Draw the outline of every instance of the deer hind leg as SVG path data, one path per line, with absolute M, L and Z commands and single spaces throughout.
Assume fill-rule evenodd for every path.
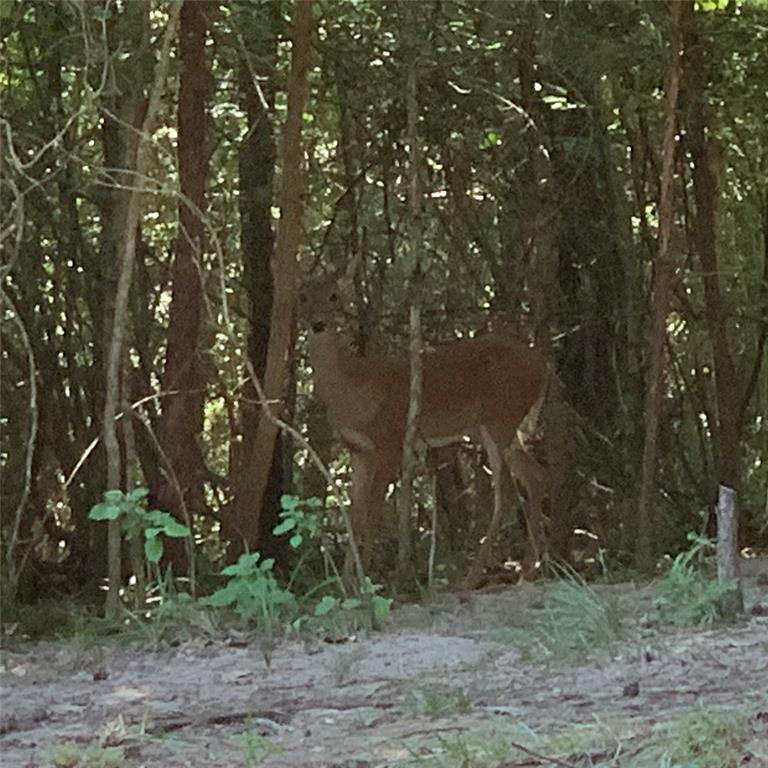
M 520 483 L 525 490 L 528 500 L 525 514 L 529 544 L 529 550 L 524 567 L 524 574 L 530 574 L 537 570 L 545 554 L 546 538 L 544 527 L 544 504 L 548 493 L 546 470 L 526 449 L 517 438 L 504 453 L 506 462 L 513 479 Z
M 504 468 L 504 459 L 500 448 L 483 426 L 481 430 L 481 438 L 487 454 L 492 473 L 494 496 L 494 510 L 489 526 L 480 546 L 464 583 L 466 588 L 473 588 L 479 581 L 486 565 L 490 549 L 498 534 L 501 524 L 503 513 L 503 493 L 502 476 Z

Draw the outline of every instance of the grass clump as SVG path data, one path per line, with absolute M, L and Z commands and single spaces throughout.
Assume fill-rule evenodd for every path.
M 43 750 L 43 756 L 47 763 L 55 768 L 122 768 L 126 763 L 123 749 L 119 747 L 105 747 L 94 745 L 84 745 L 70 741 L 51 745 Z
M 734 588 L 735 584 L 731 581 L 721 581 L 716 578 L 716 570 L 712 557 L 706 554 L 714 548 L 713 541 L 694 533 L 688 533 L 688 540 L 692 542 L 689 548 L 675 557 L 660 584 L 660 594 L 656 601 L 656 607 L 662 622 L 678 626 L 705 626 L 711 624 L 722 618 L 721 609 L 722 601 Z
M 653 742 L 645 751 L 649 761 L 642 764 L 666 765 L 684 768 L 727 768 L 741 764 L 742 750 L 749 737 L 749 719 L 743 712 L 723 709 L 713 710 L 700 709 L 686 714 L 674 721 L 656 726 Z
M 617 642 L 625 637 L 626 631 L 619 598 L 615 593 L 600 594 L 576 574 L 562 569 L 562 578 L 548 593 L 545 605 L 532 620 L 532 625 L 512 632 L 512 641 L 526 658 L 533 659 L 542 658 L 546 661 L 571 659 L 575 656 L 592 658 L 597 654 L 605 653 Z
M 472 703 L 466 692 L 462 689 L 454 689 L 443 686 L 432 686 L 411 691 L 407 697 L 407 709 L 414 717 L 419 716 L 435 719 L 460 714 L 466 714 L 472 711 Z

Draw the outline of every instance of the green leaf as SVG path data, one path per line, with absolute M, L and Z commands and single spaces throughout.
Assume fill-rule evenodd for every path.
M 301 546 L 303 539 L 302 535 L 297 533 L 292 536 L 289 541 L 290 546 L 294 549 L 298 549 Z
M 165 526 L 175 522 L 173 516 L 166 512 L 158 510 L 153 510 L 146 512 L 145 519 L 160 528 L 164 528 Z
M 156 536 L 147 536 L 144 545 L 144 551 L 146 559 L 150 562 L 155 563 L 159 562 L 163 553 L 163 541 Z M 147 534 L 149 530 L 144 533 Z
M 251 553 L 245 553 L 240 556 L 237 562 L 222 569 L 221 574 L 227 576 L 247 576 L 252 574 L 256 565 L 260 558 L 260 553 L 255 552 Z
M 169 513 L 157 510 L 153 510 L 145 514 L 145 519 L 155 525 L 166 535 L 170 537 L 184 537 L 190 534 L 188 527 L 180 523 Z
M 286 511 L 292 511 L 298 507 L 301 503 L 301 501 L 297 496 L 293 495 L 283 494 L 280 500 L 281 508 Z
M 243 593 L 241 584 L 232 581 L 223 587 L 217 590 L 208 597 L 203 598 L 201 602 L 205 605 L 209 605 L 213 607 L 222 607 L 230 605 L 242 599 Z
M 189 536 L 190 532 L 188 527 L 174 520 L 163 528 L 163 533 L 169 537 L 179 538 Z
M 139 503 L 147 497 L 149 493 L 148 489 L 144 487 L 137 487 L 129 493 L 126 497 L 128 501 L 135 503 Z
M 292 517 L 286 517 L 283 521 L 273 528 L 273 534 L 277 536 L 281 535 L 295 528 L 297 524 L 296 518 Z
M 122 503 L 126 497 L 121 490 L 113 490 L 115 489 L 104 492 L 103 496 L 103 500 L 105 503 L 117 505 Z
M 494 130 L 486 130 L 480 145 L 480 149 L 487 149 L 496 146 L 500 143 L 500 136 L 498 132 Z
M 119 505 L 103 502 L 101 502 L 93 506 L 89 512 L 88 517 L 93 520 L 113 520 L 118 518 L 121 510 Z
M 375 594 L 372 598 L 371 603 L 374 616 L 376 620 L 381 621 L 389 615 L 392 603 L 392 599 L 383 597 Z
M 341 608 L 345 610 L 350 610 L 358 608 L 363 604 L 359 598 L 345 598 L 341 604 Z
M 313 612 L 316 617 L 327 615 L 329 613 L 337 607 L 339 603 L 338 599 L 329 595 L 327 595 L 322 597 L 315 607 Z

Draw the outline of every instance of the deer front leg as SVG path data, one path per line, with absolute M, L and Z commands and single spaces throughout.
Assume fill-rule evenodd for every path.
M 352 450 L 351 454 L 352 474 L 352 484 L 350 492 L 352 529 L 359 549 L 363 570 L 367 571 L 371 564 L 376 532 L 379 526 L 381 506 L 385 497 L 388 486 L 395 479 L 397 462 L 393 464 L 392 460 L 378 451 L 366 451 Z
M 351 469 L 352 473 L 350 493 L 350 517 L 353 535 L 356 542 L 363 570 L 367 570 L 370 562 L 369 529 L 369 521 L 371 513 L 372 494 L 371 492 L 374 475 L 374 464 L 369 453 L 351 450 Z M 345 572 L 351 572 L 352 560 L 351 561 L 352 549 L 350 545 L 345 564 Z

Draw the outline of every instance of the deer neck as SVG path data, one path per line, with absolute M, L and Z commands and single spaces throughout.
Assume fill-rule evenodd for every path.
M 329 405 L 340 396 L 344 379 L 343 370 L 343 354 L 339 348 L 336 329 L 329 325 L 322 330 L 311 332 L 308 343 L 309 356 L 313 368 L 315 388 L 320 400 Z

